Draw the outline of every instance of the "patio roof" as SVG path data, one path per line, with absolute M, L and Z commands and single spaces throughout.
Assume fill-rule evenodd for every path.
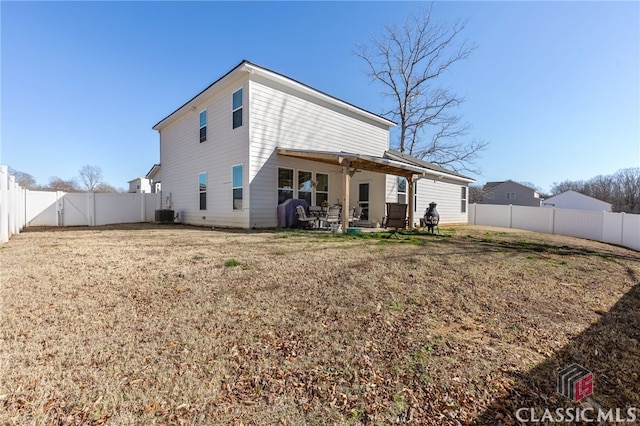
M 347 162 L 352 169 L 369 171 L 400 176 L 425 175 L 428 170 L 422 167 L 386 158 L 360 154 L 339 151 L 339 152 L 278 148 L 276 152 L 280 155 L 325 163 L 339 166 L 343 166 Z

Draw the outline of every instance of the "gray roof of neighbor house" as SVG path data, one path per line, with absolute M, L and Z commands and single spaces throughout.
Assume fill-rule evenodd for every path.
M 385 152 L 384 157 L 413 164 L 418 166 L 424 168 L 438 172 L 447 174 L 466 179 L 475 180 L 466 176 L 421 159 L 402 153 L 399 151 L 390 149 Z
M 601 203 L 609 205 L 611 208 L 612 204 L 594 197 L 588 196 L 579 192 L 572 190 L 568 190 L 558 194 L 552 196 L 545 200 L 546 203 L 550 203 L 554 201 L 554 199 L 558 199 L 563 197 L 564 196 L 569 194 L 573 194 L 578 197 L 583 199 L 587 199 Z
M 159 126 L 213 87 L 218 83 L 236 71 L 244 68 L 250 71 L 256 72 L 260 72 L 264 75 L 273 79 L 293 85 L 297 86 L 307 91 L 311 91 L 317 96 L 323 97 L 331 102 L 341 104 L 348 107 L 353 108 L 362 114 L 369 116 L 383 122 L 390 127 L 396 126 L 396 123 L 378 114 L 371 112 L 326 93 L 279 73 L 245 60 L 243 61 L 208 86 L 181 106 L 153 126 L 153 130 L 159 130 L 157 127 Z
M 488 182 L 484 185 L 483 190 L 485 191 L 489 191 L 496 187 L 509 182 L 517 185 L 532 191 L 534 192 L 538 192 L 536 189 L 519 183 L 509 179 L 509 180 L 504 181 L 500 181 Z

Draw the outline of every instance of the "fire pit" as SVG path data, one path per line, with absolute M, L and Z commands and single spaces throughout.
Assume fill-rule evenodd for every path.
M 434 228 L 438 227 L 440 216 L 436 209 L 436 202 L 431 202 L 424 216 L 421 220 L 423 227 L 427 227 L 428 232 L 434 234 Z

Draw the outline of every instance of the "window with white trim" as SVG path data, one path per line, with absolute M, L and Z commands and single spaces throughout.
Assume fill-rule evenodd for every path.
M 233 210 L 242 210 L 243 206 L 243 165 L 236 165 L 232 167 L 232 188 L 233 206 Z
M 202 142 L 206 141 L 207 137 L 207 111 L 206 109 L 202 111 L 201 111 L 199 115 L 199 134 L 200 142 Z
M 466 213 L 467 209 L 467 187 L 463 186 L 462 188 L 461 186 L 461 208 L 460 212 L 462 213 Z
M 308 205 L 312 205 L 312 193 L 313 185 L 312 172 L 306 171 L 298 170 L 297 177 L 298 175 L 298 181 L 297 187 L 298 191 L 297 198 L 307 200 Z
M 328 174 L 322 173 L 316 173 L 316 185 L 315 189 L 316 193 L 315 204 L 321 206 L 324 202 L 328 202 L 329 182 L 329 178 Z
M 232 98 L 232 115 L 233 129 L 242 126 L 242 121 L 243 99 L 243 90 L 242 88 L 233 93 Z
M 397 202 L 400 204 L 406 204 L 407 202 L 407 179 L 404 177 L 398 177 L 397 180 L 397 185 L 398 189 L 397 194 Z
M 293 169 L 283 168 L 278 168 L 278 204 L 282 203 L 288 199 L 293 199 L 293 185 L 294 173 Z
M 205 172 L 198 175 L 199 189 L 199 206 L 200 210 L 207 210 L 207 173 Z

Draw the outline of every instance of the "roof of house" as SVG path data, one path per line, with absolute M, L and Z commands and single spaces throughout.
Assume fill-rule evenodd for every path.
M 503 181 L 487 182 L 484 186 L 482 190 L 486 192 L 504 184 L 509 183 L 514 184 L 526 189 L 530 190 L 534 192 L 539 192 L 535 189 L 519 183 L 512 180 L 506 180 L 508 181 Z
M 353 169 L 364 170 L 401 176 L 406 176 L 409 174 L 446 176 L 458 180 L 468 182 L 473 182 L 473 179 L 458 175 L 444 169 L 440 168 L 442 170 L 429 169 L 422 165 L 409 162 L 399 159 L 390 158 L 386 156 L 382 157 L 339 151 L 323 151 L 296 149 L 278 148 L 277 153 L 281 155 L 321 162 L 336 165 L 342 165 L 344 160 L 348 161 Z
M 440 166 L 412 156 L 402 153 L 399 151 L 390 149 L 385 152 L 384 157 L 408 163 L 416 165 L 426 169 L 471 180 L 471 181 L 475 181 L 473 179 L 453 171 L 447 169 Z
M 161 165 L 159 163 L 155 163 L 146 175 L 146 178 L 153 179 L 160 169 Z
M 545 200 L 545 204 L 553 204 L 553 202 L 570 194 L 579 198 L 586 199 L 596 202 L 608 205 L 611 208 L 612 204 L 587 195 L 581 193 L 576 191 L 570 190 L 555 195 Z
M 261 66 L 257 65 L 246 60 L 243 61 L 178 108 L 153 126 L 153 130 L 160 130 L 160 127 L 179 112 L 191 104 L 195 102 L 219 83 L 227 78 L 232 74 L 245 70 L 251 73 L 257 73 L 272 80 L 280 82 L 317 97 L 323 98 L 329 102 L 369 117 L 390 127 L 396 126 L 396 123 L 378 114 L 373 113 L 333 96 L 291 78 Z
M 137 181 L 141 181 L 148 178 L 145 177 L 143 176 L 139 177 L 133 179 L 127 182 L 130 183 Z

